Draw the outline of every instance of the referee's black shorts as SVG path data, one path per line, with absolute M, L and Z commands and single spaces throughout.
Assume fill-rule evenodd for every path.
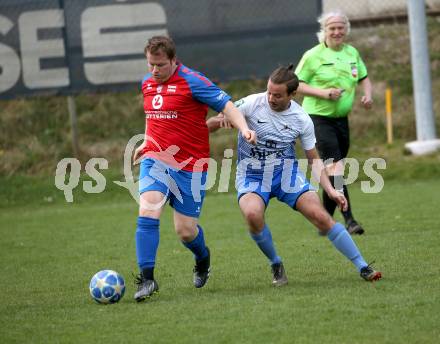
M 310 115 L 314 124 L 315 134 L 317 142 L 317 148 L 320 156 L 323 161 L 331 159 L 336 162 L 345 158 L 348 153 L 350 143 L 348 119 L 347 117 L 331 118 L 324 116 L 314 115 Z

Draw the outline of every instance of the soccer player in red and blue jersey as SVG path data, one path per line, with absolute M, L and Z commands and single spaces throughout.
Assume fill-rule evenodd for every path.
M 249 129 L 244 117 L 231 101 L 231 97 L 200 73 L 190 69 L 177 61 L 175 45 L 171 38 L 164 36 L 155 36 L 150 39 L 145 48 L 149 72 L 142 81 L 142 89 L 146 122 L 145 141 L 136 150 L 133 158 L 134 162 L 141 161 L 139 182 L 140 206 L 135 239 L 137 259 L 140 272 L 137 291 L 134 296 L 136 301 L 142 301 L 158 291 L 158 285 L 154 277 L 154 270 L 157 250 L 159 242 L 159 226 L 160 218 L 167 200 L 174 209 L 174 220 L 175 230 L 184 245 L 193 252 L 195 259 L 193 282 L 196 288 L 204 287 L 209 277 L 210 269 L 210 252 L 205 243 L 203 230 L 198 221 L 205 193 L 203 186 L 206 182 L 209 154 L 209 133 L 206 123 L 206 116 L 209 107 L 216 111 L 224 113 L 230 122 L 239 129 L 244 139 L 250 143 L 256 143 L 255 132 Z

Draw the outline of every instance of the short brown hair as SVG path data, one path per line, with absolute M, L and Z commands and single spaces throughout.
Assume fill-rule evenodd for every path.
M 296 91 L 299 85 L 299 81 L 297 76 L 296 75 L 293 70 L 293 64 L 289 64 L 287 67 L 283 66 L 281 66 L 274 71 L 272 73 L 269 78 L 274 84 L 286 84 L 288 94 L 290 94 L 295 91 Z
M 174 58 L 176 55 L 176 49 L 174 41 L 169 37 L 165 36 L 152 36 L 148 41 L 144 49 L 144 53 L 147 54 L 147 52 L 154 55 L 159 54 L 161 51 L 165 53 L 170 60 Z

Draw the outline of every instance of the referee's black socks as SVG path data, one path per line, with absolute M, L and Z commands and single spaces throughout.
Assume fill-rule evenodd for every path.
M 344 195 L 347 200 L 347 205 L 348 203 L 347 210 L 345 211 L 341 211 L 342 214 L 346 223 L 346 224 L 353 220 L 353 216 L 351 210 L 351 205 L 348 192 L 346 185 L 343 185 L 343 189 Z

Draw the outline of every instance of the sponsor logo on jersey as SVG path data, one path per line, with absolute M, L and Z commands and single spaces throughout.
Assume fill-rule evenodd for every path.
M 147 90 L 151 90 L 152 88 L 152 87 L 150 83 L 148 83 L 147 86 Z
M 218 99 L 219 101 L 225 98 L 227 95 L 224 91 L 221 91 L 217 97 L 217 101 Z
M 175 111 L 166 111 L 158 110 L 160 111 L 153 110 L 151 111 L 145 111 L 145 115 L 146 119 L 177 119 L 178 117 L 178 113 Z
M 170 93 L 175 93 L 177 89 L 177 86 L 175 85 L 168 85 L 167 87 L 167 91 L 165 92 Z
M 162 95 L 158 94 L 154 96 L 152 100 L 152 105 L 155 110 L 156 108 L 156 110 L 161 108 L 163 104 L 163 99 Z
M 236 107 L 240 107 L 243 103 L 244 105 L 244 99 L 240 99 L 240 100 L 234 102 L 234 104 Z

